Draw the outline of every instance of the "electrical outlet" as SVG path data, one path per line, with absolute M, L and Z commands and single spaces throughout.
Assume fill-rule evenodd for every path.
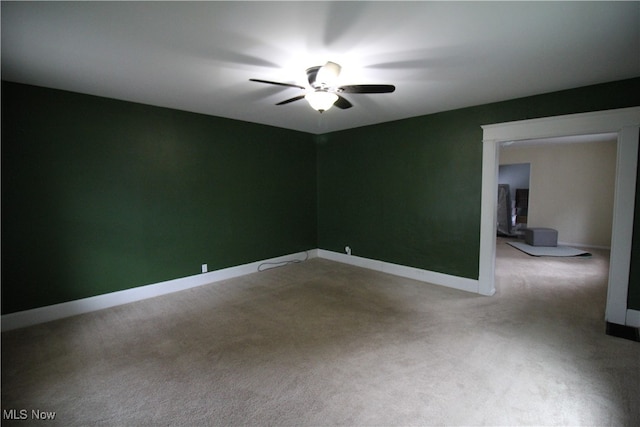
M 202 264 L 202 273 L 206 273 L 208 270 L 208 265 L 206 264 Z

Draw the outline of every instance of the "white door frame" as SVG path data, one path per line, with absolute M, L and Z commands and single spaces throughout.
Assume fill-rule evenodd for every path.
M 485 295 L 493 295 L 495 291 L 495 270 L 498 168 L 499 147 L 502 142 L 576 135 L 583 135 L 605 133 L 617 133 L 617 155 L 609 280 L 605 317 L 608 322 L 624 325 L 628 324 L 627 301 L 631 255 L 631 251 L 638 155 L 638 138 L 640 127 L 640 107 L 626 108 L 486 125 L 481 126 L 483 130 L 483 154 L 479 278 L 479 293 Z

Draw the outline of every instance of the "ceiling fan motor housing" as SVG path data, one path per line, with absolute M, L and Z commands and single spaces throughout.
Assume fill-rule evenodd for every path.
M 318 72 L 321 67 L 322 66 L 313 66 L 315 67 L 311 67 L 306 70 L 307 78 L 310 85 L 312 87 L 316 89 L 320 87 L 322 85 L 316 85 L 316 80 Z

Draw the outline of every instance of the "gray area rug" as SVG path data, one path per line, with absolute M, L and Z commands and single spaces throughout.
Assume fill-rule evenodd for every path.
M 586 251 L 579 249 L 566 246 L 558 246 L 554 247 L 548 246 L 534 246 L 520 242 L 505 242 L 509 245 L 530 255 L 539 257 L 543 256 L 558 257 L 589 257 L 593 255 Z

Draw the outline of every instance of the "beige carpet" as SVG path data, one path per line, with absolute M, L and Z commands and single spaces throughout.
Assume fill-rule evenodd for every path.
M 608 252 L 597 251 L 588 259 L 545 259 L 530 257 L 500 240 L 498 246 L 496 296 L 484 297 L 327 261 L 316 259 L 174 294 L 2 334 L 2 411 L 27 409 L 56 412 L 55 421 L 3 421 L 3 425 L 119 426 L 156 425 L 290 426 L 367 425 L 632 425 L 640 419 L 640 344 L 605 335 L 604 314 Z

